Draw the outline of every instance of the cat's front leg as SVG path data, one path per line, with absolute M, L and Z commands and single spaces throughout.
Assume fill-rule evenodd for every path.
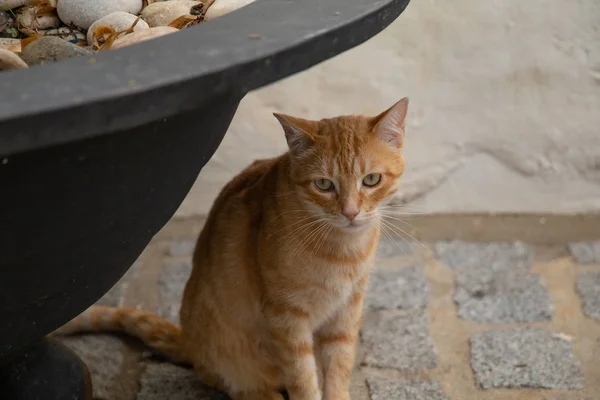
M 309 321 L 309 314 L 293 306 L 279 306 L 275 307 L 269 306 L 267 314 L 270 328 L 285 379 L 285 385 L 291 400 L 322 400 L 318 379 L 317 364 L 313 347 L 313 336 Z
M 349 389 L 355 354 L 357 340 L 361 322 L 364 299 L 364 292 L 367 281 L 366 277 L 357 283 L 353 293 L 345 306 L 325 325 L 317 332 L 316 339 L 318 341 L 324 374 L 324 400 L 350 400 Z

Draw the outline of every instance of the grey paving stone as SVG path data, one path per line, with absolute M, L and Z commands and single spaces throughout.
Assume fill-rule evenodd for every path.
M 371 378 L 367 380 L 370 393 L 370 400 L 450 400 L 450 398 L 444 394 L 439 383 L 435 381 L 425 380 L 401 381 L 393 380 L 382 378 Z
M 495 271 L 487 267 L 475 267 L 457 270 L 455 300 L 458 305 L 458 314 L 462 318 L 479 322 L 496 323 L 521 322 L 529 322 L 551 320 L 553 314 L 551 300 L 546 287 L 538 275 L 518 269 L 510 269 L 503 271 Z
M 435 251 L 442 262 L 447 266 L 454 269 L 464 268 L 487 267 L 494 271 L 499 270 L 504 270 L 510 268 L 527 268 L 531 265 L 533 258 L 533 248 L 529 245 L 522 242 L 516 242 L 478 243 L 458 241 L 443 241 L 435 244 Z
M 389 309 L 422 309 L 426 307 L 428 303 L 429 293 L 429 286 L 423 268 L 417 267 L 409 267 L 391 271 L 374 271 L 371 276 L 369 286 L 365 300 L 365 305 L 368 310 Z
M 113 400 L 117 394 L 113 393 L 115 383 L 120 373 L 121 366 L 123 359 L 123 352 L 126 348 L 123 342 L 118 338 L 108 335 L 79 335 L 60 338 L 61 341 L 75 352 L 87 365 L 91 375 L 93 387 L 94 400 Z
M 571 253 L 577 262 L 581 264 L 600 264 L 600 240 L 595 242 L 577 242 L 569 244 L 569 249 Z
M 95 303 L 99 305 L 118 307 L 122 307 L 124 304 L 124 298 L 128 283 L 129 279 L 134 279 L 137 272 L 141 266 L 141 262 L 136 261 L 118 282 L 100 299 Z
M 587 271 L 579 274 L 577 278 L 577 290 L 582 301 L 583 309 L 584 314 L 590 318 L 592 318 L 600 320 L 600 271 Z
M 192 254 L 194 250 L 196 242 L 196 239 L 181 239 L 173 241 L 169 244 L 168 251 L 168 255 L 175 257 L 183 256 L 187 256 Z
M 410 371 L 433 368 L 436 366 L 436 351 L 428 330 L 426 317 L 422 311 L 413 311 L 402 315 L 379 315 L 371 321 L 366 320 L 360 333 L 364 344 L 365 352 L 364 364 L 375 367 L 384 368 L 392 368 Z
M 119 282 L 113 286 L 103 297 L 98 300 L 95 304 L 100 305 L 114 307 L 119 307 L 123 305 L 124 301 L 124 297 L 127 286 L 127 282 Z
M 380 241 L 377 250 L 377 257 L 382 258 L 390 258 L 395 256 L 411 254 L 414 247 L 418 245 L 417 243 L 411 240 L 404 240 L 400 238 L 393 240 L 383 237 Z
M 159 293 L 161 300 L 165 302 L 180 301 L 187 281 L 191 273 L 192 267 L 190 261 L 172 261 L 166 263 L 161 272 L 158 282 Z
M 219 392 L 204 386 L 197 378 L 191 369 L 184 368 L 167 363 L 148 363 L 140 380 L 140 389 L 137 396 L 137 400 L 227 400 L 230 398 Z
M 539 400 L 570 400 L 570 399 L 566 397 L 562 397 L 556 398 L 552 397 L 554 398 L 543 398 Z M 580 400 L 594 400 L 594 399 L 586 397 Z M 577 399 L 580 399 L 578 396 Z
M 479 387 L 483 389 L 498 388 L 515 388 L 524 387 L 537 388 L 578 389 L 583 387 L 583 379 L 579 362 L 573 354 L 571 342 L 566 337 L 537 328 L 514 328 L 506 330 L 492 331 L 474 335 L 471 339 L 471 363 Z
M 158 315 L 166 319 L 175 324 L 179 325 L 180 322 L 179 315 L 181 304 L 180 302 L 170 302 L 168 303 L 164 303 L 160 304 L 157 311 L 157 315 Z

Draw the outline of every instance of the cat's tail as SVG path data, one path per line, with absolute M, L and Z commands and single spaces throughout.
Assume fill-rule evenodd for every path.
M 184 354 L 181 344 L 181 329 L 167 320 L 153 314 L 132 308 L 119 308 L 100 306 L 93 306 L 60 328 L 53 332 L 53 335 L 70 335 L 78 333 L 95 332 L 122 332 L 138 338 L 154 351 L 159 354 L 178 364 L 190 365 L 191 361 Z

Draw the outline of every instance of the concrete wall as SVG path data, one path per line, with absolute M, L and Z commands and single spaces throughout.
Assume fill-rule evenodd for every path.
M 244 100 L 224 141 L 215 156 L 203 171 L 195 187 L 178 213 L 184 215 L 205 213 L 222 185 L 255 158 L 272 156 L 286 149 L 283 135 L 271 113 L 277 111 L 308 118 L 318 118 L 351 113 L 377 114 L 405 95 L 411 98 L 406 145 L 407 169 L 402 197 L 425 211 L 465 212 L 474 211 L 557 212 L 600 211 L 600 0 L 413 0 L 404 14 L 386 31 L 367 43 L 314 68 L 248 95 Z

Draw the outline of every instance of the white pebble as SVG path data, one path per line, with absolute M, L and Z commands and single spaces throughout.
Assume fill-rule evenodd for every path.
M 214 19 L 229 13 L 245 6 L 255 1 L 256 0 L 216 0 L 208 9 L 205 16 L 205 20 L 209 20 Z
M 190 14 L 190 11 L 193 6 L 200 4 L 200 1 L 186 0 L 169 0 L 171 1 L 156 2 L 146 7 L 142 12 L 141 16 L 151 27 L 162 26 L 166 26 L 181 16 Z
M 53 13 L 51 14 L 46 14 L 36 15 L 36 6 L 31 6 L 20 9 L 17 15 L 17 22 L 22 26 L 31 29 L 41 29 L 56 28 L 60 26 L 60 21 L 57 15 Z
M 169 34 L 173 33 L 178 32 L 178 29 L 171 27 L 165 26 L 160 27 L 153 27 L 148 29 L 142 30 L 125 35 L 120 37 L 115 41 L 111 47 L 112 49 L 116 49 L 135 44 L 144 41 L 152 39 Z
M 93 44 L 95 39 L 94 30 L 98 27 L 103 25 L 112 27 L 117 32 L 129 29 L 138 17 L 129 13 L 121 11 L 117 11 L 95 21 L 90 27 L 87 33 L 87 41 L 89 45 Z M 134 31 L 144 30 L 149 28 L 149 26 L 144 20 L 140 19 L 134 28 Z
M 27 0 L 0 0 L 0 11 L 5 11 L 13 9 L 24 5 L 25 4 Z
M 0 49 L 0 71 L 3 71 L 15 69 L 21 69 L 29 67 L 21 58 L 14 53 L 8 50 Z M 2 158 L 2 164 L 6 164 L 8 159 Z
M 133 14 L 137 14 L 141 11 L 143 4 L 143 0 L 59 0 L 57 9 L 58 15 L 62 22 L 66 24 L 73 24 L 79 27 L 87 30 L 94 22 L 116 11 L 121 11 Z

